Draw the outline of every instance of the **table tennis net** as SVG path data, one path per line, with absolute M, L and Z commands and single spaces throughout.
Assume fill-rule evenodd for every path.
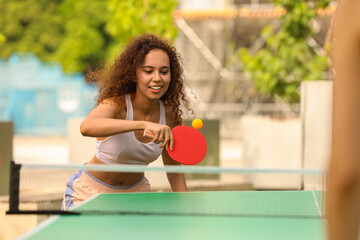
M 325 200 L 326 172 L 318 170 L 254 169 L 189 166 L 157 167 L 118 165 L 114 166 L 94 165 L 43 165 L 17 164 L 13 163 L 11 178 L 9 209 L 8 213 L 19 214 L 90 214 L 98 215 L 103 214 L 177 215 L 208 216 L 246 216 L 320 218 L 325 217 Z M 123 172 L 130 173 L 143 171 L 151 186 L 151 193 L 137 193 L 105 194 L 94 196 L 80 204 L 63 211 L 61 207 L 67 182 L 71 175 L 78 171 Z M 183 193 L 173 193 L 167 179 L 167 173 L 184 173 L 189 192 Z M 160 199 L 168 199 L 167 205 Z

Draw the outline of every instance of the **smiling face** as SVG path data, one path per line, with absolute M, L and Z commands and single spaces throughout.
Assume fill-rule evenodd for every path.
M 160 49 L 153 49 L 145 56 L 144 63 L 137 69 L 136 74 L 136 84 L 137 82 L 136 92 L 140 93 L 144 96 L 150 99 L 160 99 L 166 92 L 169 86 L 171 80 L 170 63 L 169 57 L 165 51 Z

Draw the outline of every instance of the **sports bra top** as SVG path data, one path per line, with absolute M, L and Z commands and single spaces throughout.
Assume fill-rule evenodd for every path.
M 143 143 L 138 140 L 135 135 L 134 131 L 129 131 L 131 132 L 122 133 L 110 136 L 103 140 L 96 140 L 96 152 L 95 154 L 98 159 L 104 163 L 109 165 L 116 164 L 135 164 L 146 165 L 156 160 L 160 155 L 163 149 L 159 146 L 163 143 L 156 144 L 153 142 L 147 143 Z M 127 111 L 126 116 L 126 120 L 133 120 L 133 109 L 130 94 L 125 95 Z M 162 101 L 159 99 L 160 109 L 160 117 L 159 124 L 166 125 L 165 109 Z

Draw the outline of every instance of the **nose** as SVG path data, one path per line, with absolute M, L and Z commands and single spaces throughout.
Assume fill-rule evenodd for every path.
M 160 72 L 157 70 L 155 71 L 154 72 L 153 80 L 156 81 L 160 81 L 161 79 Z

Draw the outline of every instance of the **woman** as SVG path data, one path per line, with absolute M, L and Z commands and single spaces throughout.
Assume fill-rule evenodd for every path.
M 111 67 L 94 73 L 92 77 L 98 80 L 100 84 L 97 106 L 83 121 L 80 127 L 81 134 L 90 137 L 96 137 L 96 155 L 86 164 L 131 164 L 146 165 L 154 161 L 162 154 L 164 165 L 177 165 L 178 163 L 171 159 L 166 150 L 167 145 L 173 146 L 172 128 L 182 124 L 180 105 L 183 102 L 187 110 L 191 110 L 188 106 L 188 102 L 184 93 L 182 69 L 176 49 L 168 43 L 151 34 L 144 34 L 130 41 Z M 150 192 L 150 185 L 143 173 L 136 173 L 85 171 L 80 171 L 69 178 L 62 208 L 66 209 L 75 205 L 97 193 L 132 192 Z M 168 173 L 167 177 L 173 191 L 187 191 L 184 174 Z M 143 134 L 145 130 L 152 132 L 154 138 L 149 138 Z

